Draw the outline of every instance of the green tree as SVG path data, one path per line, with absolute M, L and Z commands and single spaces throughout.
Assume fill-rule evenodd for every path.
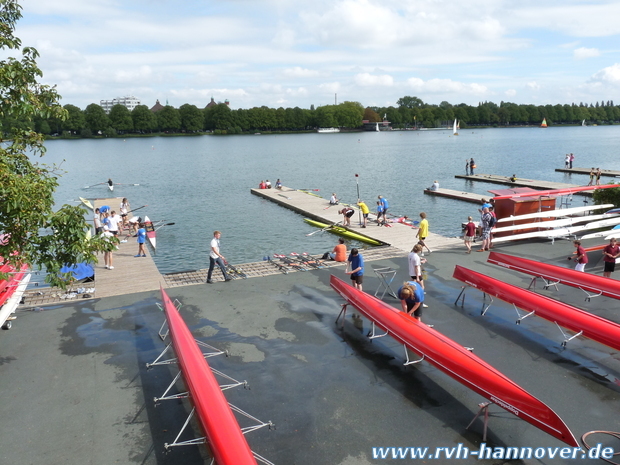
M 334 116 L 336 123 L 339 127 L 356 128 L 361 127 L 364 112 L 364 108 L 360 103 L 356 102 L 346 101 L 340 104 L 339 104 L 334 107 Z
M 405 107 L 411 109 L 416 108 L 420 108 L 424 107 L 424 102 L 420 99 L 417 97 L 406 96 L 401 98 L 396 102 L 399 107 Z
M 184 104 L 179 108 L 179 112 L 181 120 L 181 126 L 183 130 L 190 132 L 194 132 L 201 131 L 204 126 L 204 113 L 194 105 L 188 104 Z
M 158 127 L 156 115 L 145 105 L 138 105 L 132 110 L 131 114 L 133 125 L 135 131 L 146 132 L 151 132 Z
M 76 106 L 68 104 L 63 107 L 66 111 L 68 116 L 66 120 L 63 122 L 62 127 L 65 130 L 71 131 L 77 133 L 86 127 L 86 120 L 84 114 L 82 110 Z
M 84 114 L 87 126 L 91 131 L 93 135 L 102 134 L 106 129 L 110 127 L 110 120 L 101 106 L 93 103 L 86 107 Z
M 112 107 L 108 116 L 110 120 L 111 126 L 116 131 L 122 134 L 133 130 L 133 121 L 131 115 L 131 113 L 128 108 L 121 104 L 117 104 Z
M 204 110 L 205 126 L 206 130 L 226 130 L 231 127 L 233 127 L 233 121 L 232 112 L 229 106 L 224 103 L 220 103 Z
M 179 111 L 175 108 L 167 104 L 165 107 L 156 113 L 157 120 L 159 129 L 163 131 L 172 132 L 178 132 L 181 128 L 181 121 Z
M 98 237 L 87 241 L 87 232 L 90 228 L 84 219 L 85 210 L 80 207 L 65 205 L 54 212 L 54 193 L 58 185 L 59 168 L 32 161 L 44 155 L 43 136 L 35 131 L 15 126 L 9 129 L 10 142 L 0 146 L 0 229 L 4 239 L 0 242 L 0 254 L 6 262 L 16 264 L 25 263 L 31 266 L 45 266 L 48 272 L 46 279 L 50 284 L 66 286 L 66 282 L 59 277 L 61 266 L 81 262 L 97 262 L 95 252 L 114 246 Z M 0 7 L 0 49 L 3 55 L 21 54 L 21 60 L 11 56 L 0 62 L 0 118 L 16 119 L 31 124 L 35 118 L 51 118 L 66 119 L 67 113 L 59 104 L 59 96 L 54 87 L 40 84 L 37 80 L 43 75 L 35 62 L 39 55 L 35 49 L 21 46 L 21 40 L 14 36 L 15 24 L 21 17 L 21 7 L 16 1 L 3 1 Z

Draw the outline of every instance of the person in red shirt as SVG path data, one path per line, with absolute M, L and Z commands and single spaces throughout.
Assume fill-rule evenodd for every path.
M 583 272 L 585 271 L 585 266 L 588 262 L 588 258 L 587 254 L 584 249 L 581 245 L 581 241 L 575 240 L 573 243 L 577 250 L 575 251 L 576 256 L 574 259 L 576 263 L 575 270 Z
M 471 216 L 468 217 L 468 222 L 465 227 L 464 242 L 467 248 L 467 253 L 470 254 L 472 249 L 472 242 L 474 241 L 476 234 L 476 226 Z
M 615 261 L 618 256 L 620 256 L 620 247 L 617 245 L 615 237 L 610 239 L 610 244 L 606 246 L 604 250 L 603 250 L 604 270 L 603 276 L 609 278 L 611 277 L 611 273 L 615 271 Z

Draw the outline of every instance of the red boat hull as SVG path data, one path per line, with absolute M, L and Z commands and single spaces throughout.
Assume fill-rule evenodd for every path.
M 234 465 L 257 464 L 252 452 L 226 399 L 216 379 L 187 326 L 167 294 L 162 287 L 161 292 L 173 347 L 178 359 L 179 366 L 200 424 L 209 442 L 212 453 L 218 465 Z
M 528 290 L 498 280 L 457 265 L 454 271 L 453 277 L 462 281 L 469 285 L 529 312 L 533 311 L 539 316 L 575 332 L 583 331 L 584 336 L 608 346 L 616 350 L 620 350 L 620 325 L 590 313 Z
M 28 265 L 23 265 L 18 269 L 11 265 L 4 264 L 0 267 L 0 271 L 4 273 L 12 273 L 8 279 L 4 280 L 0 280 L 0 306 L 2 306 L 12 295 L 28 270 Z
M 561 418 L 545 404 L 530 394 L 511 380 L 478 357 L 457 343 L 414 318 L 388 305 L 379 299 L 358 290 L 332 275 L 329 284 L 346 300 L 368 319 L 375 322 L 381 328 L 388 331 L 392 337 L 417 353 L 422 355 L 433 365 L 459 382 L 513 414 L 571 446 L 578 447 L 576 439 Z
M 608 185 L 588 186 L 583 186 L 571 188 L 558 189 L 537 191 L 538 192 L 531 192 L 505 195 L 493 197 L 494 200 L 528 197 L 534 197 L 556 195 L 566 195 L 577 192 L 587 191 L 599 189 L 603 189 L 617 187 L 619 186 L 616 184 L 612 184 Z
M 540 262 L 513 256 L 496 252 L 491 252 L 488 257 L 487 261 L 509 269 L 516 270 L 533 276 L 545 278 L 546 280 L 558 281 L 563 284 L 573 287 L 580 288 L 586 291 L 598 293 L 600 292 L 604 295 L 611 298 L 620 299 L 620 281 L 608 278 Z

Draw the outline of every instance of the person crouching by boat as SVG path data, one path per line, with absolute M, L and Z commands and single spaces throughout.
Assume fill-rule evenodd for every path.
M 347 265 L 345 273 L 351 275 L 352 285 L 360 291 L 362 291 L 362 287 L 364 271 L 364 263 L 363 256 L 359 252 L 357 248 L 353 248 L 350 255 L 348 259 Z M 349 268 L 351 269 L 349 272 Z
M 146 257 L 145 248 L 146 235 L 146 231 L 144 223 L 140 223 L 139 228 L 137 232 L 137 241 L 139 246 L 138 250 L 138 254 L 133 257 Z
M 330 205 L 337 205 L 339 204 L 339 200 L 336 195 L 336 193 L 332 193 L 331 197 L 330 198 L 330 202 L 329 200 Z
M 339 238 L 338 243 L 334 248 L 332 252 L 326 252 L 322 257 L 323 260 L 329 259 L 335 261 L 340 262 L 344 262 L 347 260 L 346 251 L 346 247 L 344 239 Z
M 397 295 L 401 302 L 402 311 L 410 315 L 413 315 L 417 320 L 421 321 L 422 312 L 424 300 L 424 292 L 420 284 L 415 281 L 406 281 L 398 290 Z
M 350 207 L 346 207 L 339 211 L 340 212 L 338 213 L 343 215 L 343 225 L 346 226 L 350 226 L 350 219 L 356 211 L 352 208 Z

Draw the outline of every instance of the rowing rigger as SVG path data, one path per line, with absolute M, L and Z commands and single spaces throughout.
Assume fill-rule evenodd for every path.
M 534 286 L 537 278 L 541 278 L 544 282 L 544 289 L 555 286 L 557 290 L 557 284 L 562 284 L 581 289 L 586 295 L 586 300 L 602 295 L 616 299 L 620 299 L 620 282 L 613 279 L 582 272 L 545 263 L 496 252 L 491 252 L 488 257 L 488 262 L 510 269 L 528 274 L 534 276 L 528 288 Z
M 154 399 L 155 401 L 171 399 L 189 398 L 193 405 L 190 415 L 173 443 L 165 445 L 166 449 L 175 446 L 203 444 L 208 441 L 213 457 L 218 465 L 256 465 L 258 460 L 269 465 L 274 465 L 259 455 L 252 452 L 244 436 L 245 433 L 265 426 L 272 427 L 272 422 L 263 423 L 227 402 L 222 390 L 244 384 L 233 379 L 210 367 L 197 343 L 176 307 L 162 287 L 161 289 L 162 301 L 169 332 L 163 332 L 163 325 L 159 333 L 163 340 L 169 335 L 171 342 L 157 359 L 146 367 L 165 364 L 178 363 L 180 371 L 162 397 Z M 180 442 L 179 438 L 195 414 L 206 437 Z M 259 424 L 241 429 L 233 413 L 233 410 L 259 423 Z M 167 395 L 181 375 L 187 388 L 187 392 L 171 396 Z M 224 377 L 233 382 L 221 388 L 213 373 Z M 161 360 L 172 345 L 177 360 Z M 202 345 L 215 351 L 205 356 L 218 355 L 224 353 L 202 342 Z
M 347 305 L 351 304 L 361 313 L 372 322 L 373 328 L 371 338 L 389 335 L 404 345 L 407 359 L 405 365 L 417 363 L 425 359 L 452 378 L 506 410 L 554 437 L 574 447 L 580 447 L 569 428 L 553 410 L 504 375 L 462 346 L 412 317 L 392 307 L 378 299 L 348 285 L 342 280 L 332 275 L 329 284 L 348 302 L 343 304 L 341 314 L 344 319 Z M 409 361 L 408 348 L 423 356 L 419 360 Z M 375 325 L 384 330 L 386 334 L 374 335 Z
M 533 292 L 504 282 L 466 268 L 456 265 L 453 277 L 479 290 L 487 295 L 496 297 L 513 305 L 518 314 L 517 324 L 527 317 L 535 314 L 556 324 L 564 336 L 562 346 L 574 338 L 582 335 L 617 350 L 620 350 L 620 325 L 585 311 L 542 295 Z M 464 286 L 455 303 L 461 299 L 461 307 L 464 303 L 466 285 Z M 575 335 L 568 337 L 560 327 L 566 328 L 576 333 Z M 529 312 L 523 316 L 519 314 L 517 307 Z M 484 315 L 492 303 L 492 298 L 490 303 L 485 306 L 482 313 Z

